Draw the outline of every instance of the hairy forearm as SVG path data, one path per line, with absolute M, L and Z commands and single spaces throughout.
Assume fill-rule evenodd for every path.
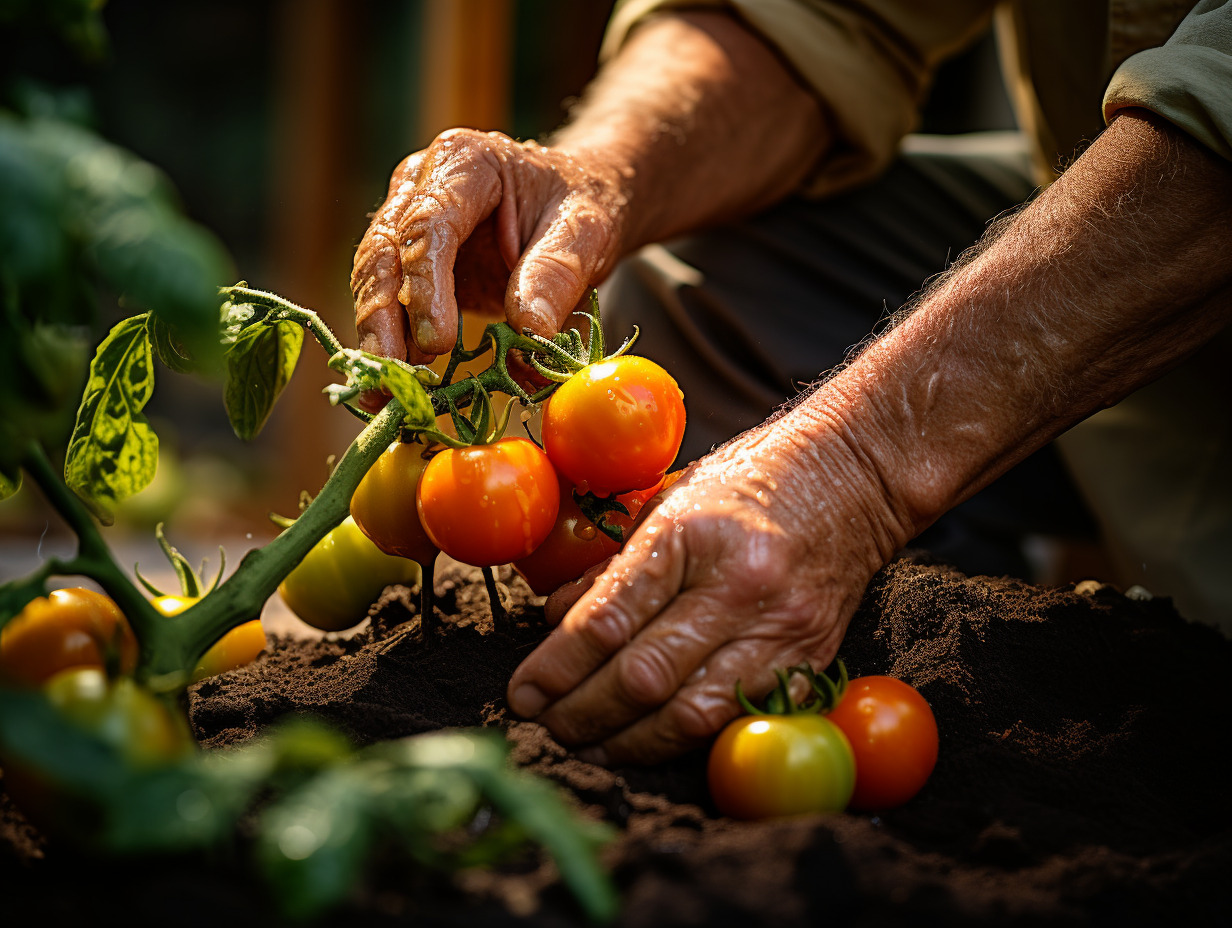
M 696 11 L 656 18 L 638 28 L 615 58 L 600 72 L 569 122 L 552 140 L 552 148 L 605 163 L 620 179 L 626 203 L 621 249 L 624 254 L 643 244 L 763 207 L 793 192 L 823 154 L 830 136 L 819 104 L 768 46 L 728 13 Z
M 841 436 L 860 451 L 885 488 L 900 545 L 944 512 L 1074 423 L 1160 376 L 1201 345 L 1232 318 L 1232 223 L 1232 167 L 1165 123 L 1134 112 L 1118 118 L 1069 171 L 976 253 L 932 287 L 905 318 L 790 414 L 806 432 Z

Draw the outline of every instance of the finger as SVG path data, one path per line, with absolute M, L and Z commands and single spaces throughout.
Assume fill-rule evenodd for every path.
M 588 569 L 576 580 L 565 584 L 549 595 L 544 604 L 545 620 L 553 627 L 559 625 L 568 611 L 591 587 L 612 562 L 610 557 Z
M 571 195 L 537 228 L 525 253 L 514 269 L 506 296 L 506 311 L 509 322 L 517 331 L 527 328 L 539 335 L 549 337 L 559 332 L 570 315 L 585 303 L 589 289 L 607 275 L 615 239 L 612 215 L 592 201 L 579 195 Z
M 405 159 L 393 172 L 385 201 L 375 214 L 357 248 L 353 263 L 351 283 L 355 304 L 357 334 L 361 348 L 386 357 L 407 358 L 404 309 L 398 298 L 402 275 L 396 225 L 399 216 L 419 175 L 424 154 L 418 153 Z
M 711 596 L 688 590 L 680 595 L 630 642 L 569 693 L 551 705 L 536 719 L 565 744 L 592 744 L 608 738 L 667 703 L 728 636 L 727 617 Z
M 747 639 L 730 643 L 716 650 L 672 699 L 601 742 L 577 752 L 583 759 L 606 766 L 626 764 L 651 764 L 674 757 L 705 744 L 729 722 L 745 712 L 734 695 L 737 680 L 748 697 L 758 701 L 778 685 L 774 670 L 795 665 L 807 659 L 816 667 L 828 665 L 837 650 L 837 645 L 819 644 L 809 654 L 766 640 Z M 793 692 L 793 698 L 804 699 L 805 693 Z
M 514 712 L 528 718 L 535 717 L 552 702 L 569 692 L 629 641 L 682 589 L 686 557 L 678 535 L 658 525 L 653 533 L 645 530 L 632 538 L 624 550 L 614 557 L 608 569 L 581 598 L 547 639 L 515 670 L 508 688 L 508 703 Z
M 496 139 L 470 130 L 454 130 L 439 137 L 430 149 L 419 180 L 398 217 L 397 229 L 401 250 L 402 283 L 398 293 L 399 302 L 406 307 L 409 341 L 422 353 L 432 356 L 449 352 L 455 344 L 457 321 L 454 268 L 459 248 L 481 222 L 490 216 L 502 199 L 504 157 Z

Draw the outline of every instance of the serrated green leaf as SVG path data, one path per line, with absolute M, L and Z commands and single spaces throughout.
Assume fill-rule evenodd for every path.
M 268 418 L 278 397 L 291 378 L 298 360 L 304 339 L 303 329 L 295 323 L 282 321 L 274 324 L 260 323 L 249 325 L 240 332 L 226 354 L 227 377 L 224 394 L 225 406 L 235 434 L 243 440 L 250 440 L 258 434 Z
M 103 522 L 110 523 L 117 505 L 149 484 L 158 468 L 158 440 L 142 411 L 154 389 L 152 352 L 144 314 L 120 321 L 97 348 L 72 434 L 65 465 L 65 482 L 90 505 Z
M 150 313 L 147 320 L 147 332 L 155 353 L 162 364 L 177 373 L 187 373 L 193 371 L 195 366 L 191 358 L 187 356 L 177 342 L 172 328 L 158 315 Z

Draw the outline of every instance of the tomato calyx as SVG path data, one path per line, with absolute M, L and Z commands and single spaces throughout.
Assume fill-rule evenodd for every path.
M 736 699 L 749 715 L 775 715 L 826 714 L 838 705 L 848 684 L 848 676 L 844 662 L 836 657 L 839 676 L 837 683 L 823 672 L 815 671 L 808 662 L 774 671 L 779 683 L 766 697 L 764 706 L 759 707 L 746 697 L 739 680 L 735 684 Z M 805 699 L 799 702 L 792 697 L 790 690 L 791 678 L 796 675 L 802 676 L 809 682 L 809 692 Z
M 524 329 L 524 336 L 534 341 L 539 347 L 543 360 L 534 352 L 526 357 L 530 365 L 542 376 L 555 384 L 565 383 L 578 371 L 589 365 L 620 357 L 629 351 L 639 335 L 639 329 L 635 326 L 632 334 L 611 354 L 605 354 L 606 349 L 598 300 L 597 290 L 592 289 L 589 294 L 589 312 L 575 312 L 590 320 L 589 335 L 585 340 L 577 328 L 570 328 L 549 340 Z
M 572 497 L 584 516 L 600 531 L 619 544 L 624 542 L 624 528 L 610 521 L 609 515 L 614 513 L 627 517 L 631 516 L 629 508 L 614 496 L 600 497 L 588 491 L 584 493 L 575 488 L 572 492 Z
M 219 568 L 208 588 L 206 588 L 202 576 L 205 571 L 205 561 L 199 571 L 192 566 L 184 555 L 169 542 L 164 531 L 164 522 L 156 524 L 155 533 L 159 545 L 175 572 L 180 586 L 179 596 L 192 600 L 200 599 L 214 591 L 220 582 L 225 569 L 225 550 L 219 546 L 220 563 Z M 140 573 L 139 565 L 134 565 L 134 574 L 139 582 L 156 598 L 163 598 L 172 595 L 160 589 Z

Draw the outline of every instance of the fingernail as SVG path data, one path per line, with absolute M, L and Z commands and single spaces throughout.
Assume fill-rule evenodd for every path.
M 548 698 L 541 690 L 530 684 L 521 684 L 513 693 L 510 700 L 510 708 L 519 715 L 525 718 L 532 718 L 538 715 L 547 704 Z
M 421 319 L 416 322 L 414 337 L 415 344 L 421 351 L 428 352 L 431 350 L 429 346 L 433 344 L 437 336 L 436 329 L 430 319 Z
M 579 750 L 575 752 L 578 759 L 591 764 L 602 766 L 608 766 L 609 757 L 607 753 L 602 747 L 596 746 L 591 746 Z

